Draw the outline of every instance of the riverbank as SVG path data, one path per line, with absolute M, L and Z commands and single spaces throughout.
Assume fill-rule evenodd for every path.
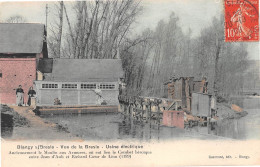
M 6 105 L 2 105 L 1 103 L 0 107 L 1 113 L 1 137 L 5 139 L 6 138 L 10 138 L 12 135 L 14 127 L 29 127 L 28 120 L 21 116 L 11 108 Z
M 44 120 L 37 116 L 35 114 L 32 110 L 32 108 L 28 107 L 8 106 L 10 107 L 10 111 L 8 111 L 10 115 L 13 115 L 13 124 L 10 124 L 10 125 L 12 129 L 12 135 L 3 136 L 4 139 L 9 140 L 80 140 L 80 139 L 74 136 L 67 131 L 67 129 L 62 127 L 61 125 L 57 124 Z M 7 110 L 7 107 L 5 107 L 5 110 Z

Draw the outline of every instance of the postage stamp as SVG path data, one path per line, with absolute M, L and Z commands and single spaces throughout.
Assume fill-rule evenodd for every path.
M 225 0 L 225 40 L 226 42 L 247 41 L 259 41 L 259 0 Z

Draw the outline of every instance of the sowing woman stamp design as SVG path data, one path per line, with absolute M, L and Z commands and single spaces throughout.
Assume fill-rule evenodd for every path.
M 259 5 L 259 0 L 225 0 L 225 38 L 226 42 L 239 41 L 259 41 L 259 15 L 258 11 Z

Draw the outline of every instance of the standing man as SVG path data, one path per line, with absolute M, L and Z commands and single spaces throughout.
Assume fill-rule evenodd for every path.
M 19 85 L 19 86 L 16 90 L 16 102 L 18 106 L 22 106 L 24 101 L 24 92 L 21 85 Z

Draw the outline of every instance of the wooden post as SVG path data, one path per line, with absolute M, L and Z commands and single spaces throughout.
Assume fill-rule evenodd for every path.
M 123 107 L 124 105 L 123 110 L 124 108 L 123 112 L 125 116 L 126 115 L 127 109 L 126 103 L 124 101 Z
M 210 117 L 207 117 L 207 123 L 208 133 L 209 135 L 211 130 L 210 121 Z
M 146 122 L 147 124 L 149 120 L 150 122 L 150 101 L 151 100 L 147 99 L 146 104 L 146 111 L 145 109 L 146 113 L 145 111 L 146 118 Z
M 189 82 L 190 82 L 190 78 L 187 78 L 187 80 L 185 80 L 185 84 L 186 82 L 185 86 L 186 100 L 186 107 L 188 111 L 191 111 L 191 102 L 190 99 L 191 101 L 190 93 L 191 95 L 190 91 L 190 87 Z
M 121 103 L 121 112 L 124 113 L 124 105 L 125 104 Z
M 128 102 L 128 107 L 127 114 L 130 118 L 131 108 L 131 107 L 129 103 Z
M 208 134 L 210 134 L 211 133 L 211 123 L 210 123 L 210 119 L 211 119 L 211 107 L 210 108 L 211 100 L 209 99 L 209 104 L 208 105 L 209 105 L 208 117 L 207 117 L 207 127 L 208 127 Z M 210 98 L 210 97 L 209 97 Z
M 151 102 L 149 98 L 149 100 L 148 103 L 149 101 L 148 106 L 149 120 L 149 133 L 150 131 L 149 135 L 149 139 L 151 139 Z
M 176 100 L 175 107 L 176 112 L 178 109 L 179 102 L 177 101 Z
M 142 98 L 140 102 L 141 106 L 141 121 L 143 124 L 143 117 L 144 113 L 143 106 L 143 100 Z
M 126 112 L 125 113 L 127 117 L 128 115 L 129 105 L 128 100 L 126 97 L 125 100 Z
M 136 97 L 133 98 L 133 102 L 132 106 L 133 104 L 132 115 L 135 120 L 136 120 L 137 111 L 136 110 L 137 107 L 136 102 Z
M 148 109 L 148 117 L 150 125 L 151 128 L 151 103 L 149 98 Z
M 125 100 L 123 103 L 123 110 L 124 120 L 128 119 L 127 118 L 126 114 L 127 112 L 127 108 Z
M 158 100 L 157 105 L 157 118 L 158 128 L 160 124 L 160 105 L 159 107 L 160 102 Z
M 129 116 L 131 124 L 132 126 L 133 124 L 133 107 L 131 103 L 129 105 Z

